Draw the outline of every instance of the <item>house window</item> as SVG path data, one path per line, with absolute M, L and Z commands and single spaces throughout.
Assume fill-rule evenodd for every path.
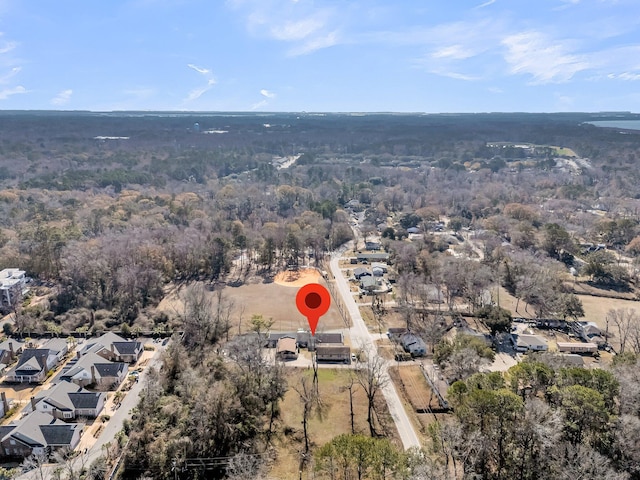
M 72 412 L 64 412 L 63 415 L 64 418 L 72 418 Z
M 16 441 L 12 439 L 10 439 L 10 445 L 16 445 Z

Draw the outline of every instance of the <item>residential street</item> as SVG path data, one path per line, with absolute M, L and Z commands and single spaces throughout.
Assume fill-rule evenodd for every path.
M 336 281 L 336 287 L 351 318 L 352 325 L 350 332 L 352 346 L 356 348 L 361 347 L 370 355 L 378 355 L 373 336 L 369 332 L 351 292 L 348 282 L 342 273 L 339 264 L 340 259 L 345 251 L 353 248 L 351 242 L 334 253 L 330 262 L 330 269 Z M 382 391 L 404 447 L 406 449 L 413 447 L 421 447 L 419 439 L 407 415 L 401 400 L 388 373 L 389 362 L 383 359 L 385 368 L 385 385 Z

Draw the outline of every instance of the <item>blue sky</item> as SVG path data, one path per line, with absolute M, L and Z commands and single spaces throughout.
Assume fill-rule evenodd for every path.
M 636 0 L 146 0 L 73 1 L 67 0 L 0 0 L 0 109 L 248 111 L 342 111 L 451 112 L 522 111 L 540 112 L 626 110 L 640 113 L 640 2 Z

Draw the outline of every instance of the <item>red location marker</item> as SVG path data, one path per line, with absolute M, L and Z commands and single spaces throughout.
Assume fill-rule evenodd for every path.
M 307 317 L 311 332 L 314 337 L 315 331 L 320 317 L 328 311 L 331 301 L 329 291 L 323 286 L 316 283 L 310 283 L 300 288 L 296 296 L 296 304 L 298 309 L 303 316 Z

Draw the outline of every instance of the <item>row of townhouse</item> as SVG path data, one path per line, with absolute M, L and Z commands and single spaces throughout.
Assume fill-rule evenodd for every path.
M 99 338 L 88 340 L 63 369 L 58 383 L 34 396 L 25 408 L 21 419 L 0 427 L 0 459 L 17 460 L 33 454 L 43 454 L 49 456 L 57 450 L 63 448 L 75 449 L 79 444 L 84 427 L 80 419 L 99 417 L 106 401 L 106 390 L 116 388 L 125 379 L 128 372 L 128 364 L 137 362 L 143 351 L 142 343 L 135 341 L 128 341 L 113 333 L 106 333 Z M 48 371 L 55 367 L 68 351 L 60 348 L 62 344 L 56 339 L 49 340 L 40 348 L 23 348 L 20 342 L 11 339 L 2 343 L 19 358 L 17 365 L 11 369 L 4 380 L 10 382 L 41 383 L 46 377 Z M 89 391 L 85 387 L 92 385 L 97 391 Z

